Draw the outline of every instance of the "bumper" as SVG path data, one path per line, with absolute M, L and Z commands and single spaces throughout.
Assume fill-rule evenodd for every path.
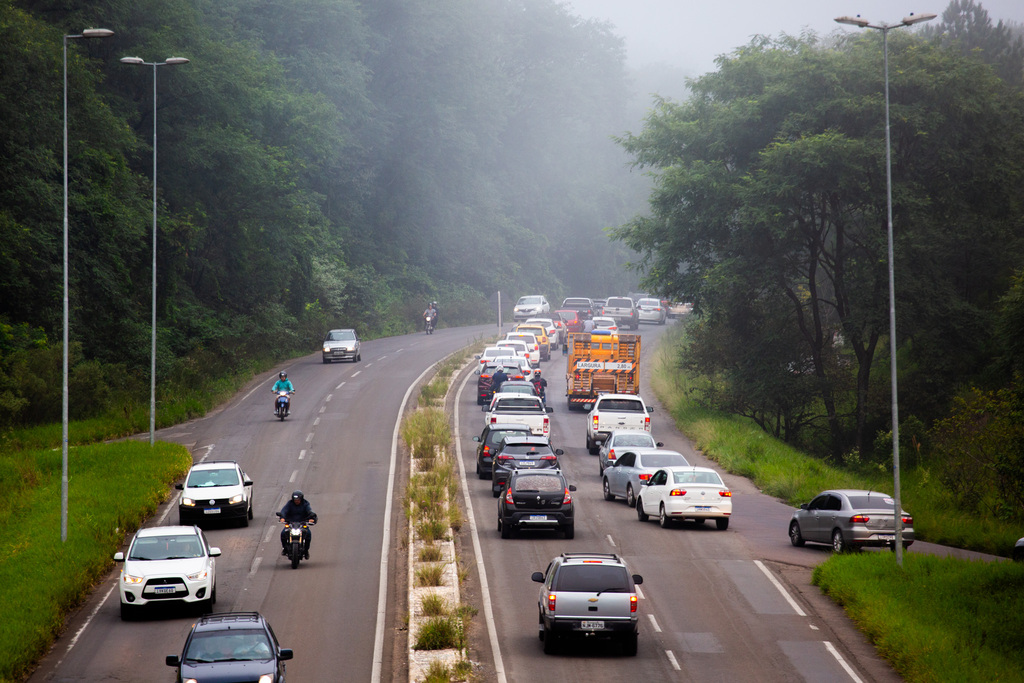
M 618 637 L 637 632 L 637 618 L 620 618 L 598 617 L 585 620 L 581 618 L 571 617 L 562 618 L 545 616 L 544 620 L 545 624 L 552 632 L 557 634 L 561 637 L 574 638 L 597 638 Z M 592 622 L 596 621 L 602 624 L 603 628 L 583 628 L 583 621 Z
M 341 348 L 339 349 L 333 349 L 329 352 L 323 352 L 322 357 L 325 362 L 328 362 L 336 360 L 355 360 L 357 353 L 355 349 L 345 349 Z
M 853 546 L 860 547 L 888 547 L 895 545 L 895 531 L 885 531 L 863 530 L 853 529 L 855 530 L 846 533 L 848 543 Z M 915 539 L 913 531 L 904 530 L 902 535 L 903 537 L 903 546 L 907 547 L 913 543 Z
M 126 586 L 123 580 L 119 579 L 120 603 L 135 606 L 143 606 L 151 604 L 179 602 L 184 603 L 195 603 L 209 599 L 212 591 L 212 585 L 208 578 L 201 581 L 190 581 L 181 577 L 174 577 L 173 582 L 156 585 L 148 581 L 141 585 L 135 586 Z M 156 592 L 162 589 L 168 589 L 174 587 L 174 592 Z
M 214 505 L 178 506 L 179 517 L 183 524 L 195 524 L 203 521 L 225 519 L 240 519 L 248 516 L 248 501 L 233 504 Z
M 726 506 L 720 505 L 696 505 L 689 502 L 685 502 L 673 503 L 670 498 L 665 504 L 666 513 L 671 517 L 679 518 L 698 519 L 717 519 L 730 517 L 732 512 L 731 504 Z
M 515 511 L 502 516 L 502 524 L 518 530 L 529 529 L 556 529 L 574 522 L 574 516 L 563 512 L 543 511 Z

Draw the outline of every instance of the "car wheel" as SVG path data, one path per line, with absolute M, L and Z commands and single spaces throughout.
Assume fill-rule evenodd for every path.
M 842 531 L 839 529 L 834 529 L 832 535 L 832 545 L 834 553 L 844 553 L 848 548 L 843 537 Z
M 616 497 L 610 490 L 610 485 L 608 480 L 605 477 L 603 480 L 603 496 L 606 501 L 613 501 Z
M 239 526 L 244 528 L 249 526 L 249 514 L 247 511 L 246 515 L 243 515 L 239 521 Z
M 636 505 L 636 497 L 633 491 L 631 484 L 628 484 L 626 492 L 626 504 L 631 507 Z
M 549 629 L 545 630 L 543 641 L 544 643 L 543 649 L 544 653 L 549 655 L 556 654 L 558 649 L 558 639 L 555 633 Z
M 569 540 L 574 539 L 574 524 L 567 524 L 563 529 L 564 535 L 564 539 Z
M 792 545 L 796 547 L 802 547 L 805 545 L 805 541 L 802 536 L 798 522 L 795 520 L 791 522 L 789 529 L 789 536 Z
M 248 510 L 247 517 L 250 520 L 254 519 L 253 518 L 253 514 L 252 503 L 250 499 Z
M 495 489 L 492 485 L 492 497 L 496 498 L 498 497 L 500 493 L 500 489 Z
M 123 621 L 131 621 L 135 619 L 136 615 L 136 607 L 123 602 L 120 605 L 120 616 Z
M 642 503 L 642 498 L 638 497 L 635 506 L 637 513 L 638 520 L 642 522 L 646 522 L 649 518 L 648 514 L 644 511 Z
M 358 353 L 355 359 L 356 362 L 361 362 L 361 352 L 359 355 Z
M 634 632 L 624 637 L 622 644 L 624 653 L 627 656 L 636 656 L 638 652 L 638 633 Z
M 538 638 L 542 643 L 545 639 L 546 631 L 543 621 L 543 617 L 539 612 L 538 617 Z
M 720 518 L 716 520 L 716 526 L 719 531 L 724 531 L 728 529 L 729 525 L 729 518 Z
M 501 533 L 501 539 L 508 539 L 512 538 L 513 533 L 510 525 L 504 524 L 499 517 L 498 525 L 499 523 L 499 530 Z
M 215 583 L 212 590 L 210 602 L 211 606 L 216 603 L 217 599 L 217 592 L 216 585 Z
M 663 504 L 659 508 L 659 524 L 663 529 L 667 529 L 672 526 L 672 522 Z
M 330 364 L 330 359 L 323 358 L 323 364 Z

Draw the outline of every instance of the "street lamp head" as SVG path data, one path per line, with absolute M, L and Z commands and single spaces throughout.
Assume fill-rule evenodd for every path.
M 112 36 L 115 33 L 111 30 L 102 28 L 92 28 L 83 30 L 81 36 L 84 38 L 103 38 Z
M 189 63 L 190 59 L 179 57 L 172 57 L 165 60 L 165 64 L 172 65 Z
M 834 21 L 841 24 L 853 25 L 862 28 L 867 27 L 870 23 L 868 20 L 862 19 L 860 15 L 855 16 L 857 17 L 843 16 L 835 18 Z
M 122 57 L 119 61 L 123 63 L 130 64 L 144 64 L 144 59 L 137 57 Z
M 901 20 L 901 24 L 906 26 L 927 21 L 936 18 L 937 15 L 933 13 L 928 13 L 916 14 L 912 13 Z

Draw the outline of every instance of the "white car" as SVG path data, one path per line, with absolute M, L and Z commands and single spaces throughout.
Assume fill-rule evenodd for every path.
M 641 430 L 630 430 L 625 429 L 612 431 L 608 438 L 602 443 L 598 453 L 599 461 L 599 474 L 603 475 L 606 468 L 612 466 L 619 455 L 629 450 L 658 448 L 663 446 L 663 442 L 656 442 L 650 432 Z
M 639 314 L 639 322 L 651 322 L 664 325 L 668 317 L 668 312 L 667 308 L 663 307 L 660 299 L 652 298 L 641 298 L 637 303 L 637 307 Z
M 667 528 L 676 520 L 690 519 L 700 523 L 707 519 L 715 519 L 718 530 L 727 530 L 732 511 L 732 493 L 715 470 L 701 467 L 668 467 L 657 470 L 641 488 L 637 495 L 636 510 L 639 521 L 646 521 L 649 516 L 657 516 L 662 527 Z
M 525 324 L 529 325 L 533 324 L 543 326 L 546 331 L 549 338 L 549 342 L 550 348 L 554 349 L 558 346 L 560 341 L 559 334 L 559 328 L 552 318 L 532 318 L 525 321 Z
M 120 596 L 121 618 L 129 620 L 136 609 L 155 603 L 181 602 L 200 606 L 205 613 L 211 612 L 216 599 L 216 558 L 222 554 L 220 548 L 210 546 L 202 530 L 194 526 L 167 526 L 140 529 L 135 535 L 126 553 L 117 551 L 113 560 L 123 563 L 118 583 Z
M 184 482 L 174 487 L 181 492 L 178 499 L 179 525 L 199 524 L 210 520 L 238 520 L 244 528 L 253 517 L 253 482 L 235 461 L 209 461 L 193 465 Z
M 596 316 L 592 318 L 595 332 L 597 330 L 606 330 L 612 332 L 618 332 L 618 326 L 614 318 L 605 316 Z
M 506 335 L 506 341 L 521 341 L 527 346 L 527 352 L 526 356 L 534 367 L 539 367 L 542 356 L 540 342 L 534 334 L 528 332 L 512 331 Z
M 507 348 L 495 346 L 489 346 L 484 349 L 482 353 L 476 355 L 475 358 L 479 360 L 479 365 L 477 369 L 477 374 L 479 374 L 482 369 L 487 363 L 500 357 L 509 355 Z
M 513 312 L 514 321 L 523 321 L 529 318 L 550 312 L 550 306 L 545 297 L 538 295 L 528 295 L 520 298 L 515 305 Z
M 532 360 L 530 357 L 530 352 L 526 343 L 522 341 L 504 339 L 496 342 L 496 346 L 507 349 L 509 348 L 508 355 L 516 355 L 521 356 L 531 362 L 532 366 Z M 539 349 L 537 355 L 539 359 Z
M 615 461 L 605 468 L 602 478 L 604 499 L 610 501 L 622 496 L 629 507 L 635 507 L 637 495 L 646 481 L 647 481 L 660 469 L 678 466 L 684 467 L 690 465 L 683 454 L 671 450 L 637 448 L 624 450 Z

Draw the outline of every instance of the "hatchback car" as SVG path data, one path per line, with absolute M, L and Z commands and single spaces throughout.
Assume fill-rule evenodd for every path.
M 610 332 L 618 332 L 618 325 L 613 318 L 606 316 L 596 316 L 592 319 L 594 326 L 594 330 L 606 330 Z
M 244 528 L 253 517 L 253 482 L 235 461 L 209 461 L 193 465 L 184 482 L 174 487 L 181 492 L 178 499 L 179 525 L 199 524 L 211 520 L 237 520 Z
M 615 554 L 601 553 L 562 553 L 550 562 L 545 572 L 533 572 L 532 580 L 542 584 L 538 599 L 538 636 L 543 643 L 545 654 L 555 654 L 563 640 L 576 639 L 607 639 L 620 642 L 626 656 L 635 656 L 638 651 L 638 598 L 636 586 L 643 583 L 642 576 L 630 573 L 624 560 Z
M 477 448 L 477 458 L 476 473 L 480 479 L 490 479 L 492 475 L 492 466 L 494 454 L 498 449 L 506 436 L 523 437 L 533 435 L 528 425 L 513 423 L 496 423 L 486 425 L 480 435 L 473 437 L 473 441 L 479 444 Z
M 686 466 L 690 464 L 680 452 L 657 449 L 629 449 L 624 452 L 609 466 L 604 471 L 602 479 L 603 492 L 605 500 L 613 500 L 617 497 L 624 497 L 627 505 L 632 508 L 636 503 L 636 496 L 645 482 L 660 468 L 679 466 Z
M 789 526 L 789 536 L 793 546 L 802 546 L 807 542 L 831 544 L 836 553 L 863 547 L 895 547 L 895 500 L 887 494 L 876 491 L 847 489 L 823 491 L 809 503 L 802 504 L 794 513 Z M 901 509 L 903 547 L 907 547 L 914 542 L 913 518 Z
M 530 350 L 526 342 L 519 340 L 514 340 L 505 339 L 497 341 L 495 345 L 499 347 L 506 348 L 508 355 L 518 355 L 533 361 L 530 357 Z M 539 350 L 538 352 L 538 360 L 539 358 Z
M 627 430 L 613 430 L 608 437 L 601 445 L 598 452 L 599 468 L 599 474 L 603 475 L 606 468 L 612 465 L 620 454 L 628 450 L 661 448 L 664 444 L 660 442 L 656 442 L 650 432 L 639 430 Z
M 361 361 L 360 342 L 354 329 L 336 329 L 328 332 L 324 339 L 322 351 L 323 363 L 330 363 L 336 360 L 349 360 L 355 362 Z
M 635 506 L 639 521 L 646 521 L 651 516 L 657 515 L 661 526 L 666 529 L 676 521 L 688 519 L 701 523 L 708 519 L 715 519 L 718 530 L 727 530 L 732 512 L 732 493 L 715 470 L 702 467 L 673 467 L 660 468 L 647 480 L 639 491 Z
M 535 335 L 529 332 L 523 332 L 513 331 L 506 334 L 506 340 L 511 341 L 521 341 L 526 347 L 526 357 L 530 360 L 532 367 L 539 367 L 543 356 L 541 343 Z
M 166 526 L 141 529 L 135 534 L 126 553 L 117 551 L 113 560 L 123 563 L 118 583 L 119 588 L 121 618 L 127 620 L 134 616 L 136 609 L 153 604 L 179 602 L 198 606 L 205 612 L 210 612 L 216 600 L 216 558 L 222 554 L 219 548 L 210 546 L 202 530 L 194 526 Z
M 527 333 L 532 334 L 536 337 L 540 350 L 540 361 L 549 361 L 551 356 L 551 342 L 548 336 L 548 331 L 546 327 L 540 324 L 524 323 L 516 326 L 514 332 L 519 333 Z
M 527 436 L 509 435 L 502 441 L 493 457 L 492 468 L 492 496 L 498 497 L 513 470 L 559 469 L 558 457 L 564 454 L 563 449 L 553 449 L 547 436 Z
M 561 531 L 567 540 L 574 538 L 574 507 L 572 494 L 577 488 L 568 484 L 560 470 L 512 470 L 503 493 L 499 498 L 497 526 L 503 540 L 510 538 L 518 531 L 528 529 L 541 529 Z
M 665 324 L 668 314 L 667 307 L 663 307 L 660 299 L 650 298 L 641 298 L 637 303 L 639 322 L 652 322 L 660 324 Z
M 177 682 L 218 681 L 251 681 L 261 683 L 285 683 L 285 661 L 293 659 L 293 650 L 281 648 L 271 626 L 259 612 L 228 612 L 206 615 L 195 622 L 187 638 L 181 655 L 167 655 L 166 665 L 177 668 Z

